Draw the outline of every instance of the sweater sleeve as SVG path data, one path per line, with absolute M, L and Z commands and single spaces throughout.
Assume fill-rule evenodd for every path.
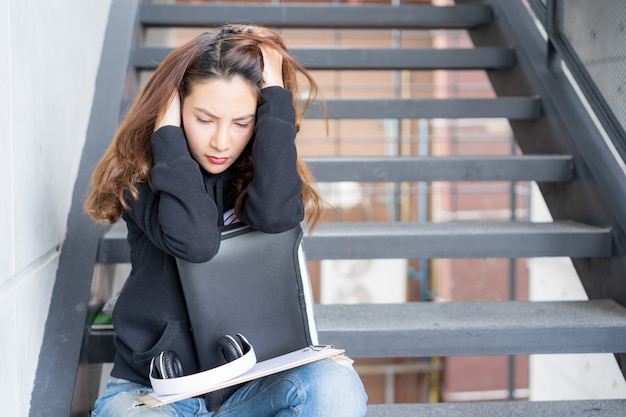
M 262 231 L 269 233 L 277 233 L 290 229 L 302 221 L 304 214 L 302 198 L 302 182 L 296 168 L 297 154 L 295 142 L 296 133 L 295 124 L 295 113 L 292 102 L 292 95 L 290 91 L 279 87 L 269 87 L 262 90 L 262 105 L 258 108 L 255 130 L 255 137 L 252 149 L 254 172 L 254 177 L 248 187 L 248 194 L 244 206 L 242 215 L 245 222 Z
M 166 126 L 153 133 L 151 139 L 154 163 L 151 173 L 151 187 L 146 184 L 139 184 L 140 197 L 135 199 L 128 195 L 127 201 L 132 208 L 125 214 L 137 224 L 154 244 L 166 253 L 193 262 L 204 262 L 213 257 L 219 248 L 220 236 L 218 229 L 216 205 L 205 189 L 201 171 L 196 161 L 190 156 L 182 128 Z

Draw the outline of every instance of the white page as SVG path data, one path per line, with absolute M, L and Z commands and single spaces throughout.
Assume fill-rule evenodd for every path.
M 211 386 L 197 387 L 196 390 L 184 393 L 169 395 L 161 395 L 154 393 L 149 394 L 139 397 L 139 400 L 151 407 L 156 407 L 181 400 L 232 386 L 303 365 L 312 362 L 344 353 L 345 349 L 336 349 L 331 346 L 323 347 L 311 347 L 299 350 L 257 363 L 248 371 L 235 378 L 225 381 L 219 382 Z

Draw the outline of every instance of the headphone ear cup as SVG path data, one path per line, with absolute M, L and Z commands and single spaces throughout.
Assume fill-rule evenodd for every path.
M 227 363 L 237 359 L 243 356 L 244 350 L 241 341 L 238 336 L 236 338 L 230 335 L 226 335 L 219 338 L 217 342 L 219 352 L 221 356 L 225 363 Z
M 242 355 L 248 353 L 252 347 L 248 340 L 241 334 L 239 332 L 237 335 L 236 333 L 236 338 L 242 351 Z
M 236 334 L 235 336 L 227 335 L 220 337 L 217 341 L 217 349 L 223 360 L 226 363 L 233 361 L 241 357 L 252 349 L 252 347 L 245 337 L 240 334 Z M 210 411 L 217 411 L 227 398 L 228 398 L 238 389 L 244 384 L 237 385 L 211 392 L 205 395 L 205 399 L 207 407 Z
M 168 379 L 180 377 L 184 375 L 181 362 L 179 356 L 173 350 L 167 350 L 162 352 L 152 360 L 154 364 L 153 369 L 154 377 L 162 379 Z

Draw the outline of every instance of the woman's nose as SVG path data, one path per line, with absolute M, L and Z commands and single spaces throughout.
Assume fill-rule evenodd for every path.
M 219 128 L 214 134 L 211 139 L 210 144 L 213 148 L 219 151 L 225 151 L 229 149 L 230 145 L 230 140 L 229 135 L 227 129 L 223 128 Z

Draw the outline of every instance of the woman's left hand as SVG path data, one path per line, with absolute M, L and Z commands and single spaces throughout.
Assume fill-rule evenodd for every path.
M 263 88 L 274 86 L 284 87 L 283 81 L 282 70 L 283 57 L 276 49 L 262 43 L 259 47 L 260 47 L 262 53 L 264 64 L 262 89 Z

